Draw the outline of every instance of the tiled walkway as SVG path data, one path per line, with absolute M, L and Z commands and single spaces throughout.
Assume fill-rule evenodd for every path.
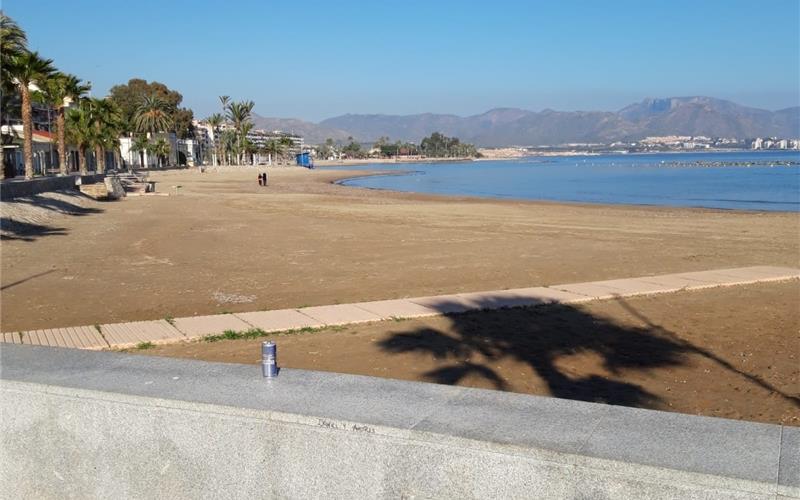
M 143 342 L 162 343 L 193 339 L 230 330 L 243 331 L 255 328 L 268 332 L 404 318 L 411 318 L 463 312 L 474 310 L 541 305 L 551 303 L 579 303 L 593 300 L 756 283 L 800 278 L 800 269 L 765 266 L 752 267 L 695 272 L 518 289 L 399 299 L 314 307 L 179 318 L 172 320 L 160 320 L 49 329 L 2 334 L 2 341 L 7 343 L 39 345 L 93 349 L 131 347 Z

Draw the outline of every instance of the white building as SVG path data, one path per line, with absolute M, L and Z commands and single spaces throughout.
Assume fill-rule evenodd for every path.
M 204 149 L 201 141 L 197 139 L 178 139 L 176 143 L 176 148 L 177 164 L 192 167 L 202 165 L 206 163 L 205 158 L 206 154 Z
M 304 149 L 304 142 L 303 137 L 293 134 L 287 133 L 280 131 L 267 131 L 260 129 L 254 129 L 247 134 L 247 139 L 258 147 L 262 147 L 271 141 L 275 141 L 287 138 L 292 142 L 292 146 L 289 147 L 289 153 L 296 154 L 302 152 Z
M 202 152 L 198 143 L 193 139 L 178 139 L 174 132 L 156 134 L 150 137 L 150 143 L 162 138 L 167 141 L 170 147 L 170 153 L 166 159 L 165 166 L 171 166 L 180 165 L 193 166 L 198 165 L 202 158 Z M 158 158 L 146 150 L 140 153 L 132 150 L 134 141 L 134 137 L 120 137 L 120 157 L 123 163 L 123 168 L 133 167 L 134 168 L 158 168 Z

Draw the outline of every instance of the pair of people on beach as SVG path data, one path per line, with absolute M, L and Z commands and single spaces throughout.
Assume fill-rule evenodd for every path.
M 259 186 L 267 186 L 268 184 L 268 180 L 267 173 L 262 173 L 258 175 L 258 178 Z

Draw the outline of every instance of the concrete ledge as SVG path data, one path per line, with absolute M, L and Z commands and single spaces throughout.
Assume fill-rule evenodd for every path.
M 3 345 L 0 351 L 2 458 L 0 498 L 126 497 L 383 498 L 414 497 L 463 498 L 753 498 L 800 497 L 797 445 L 800 435 L 795 428 L 643 410 L 474 389 L 297 370 L 283 370 L 277 380 L 262 380 L 258 367 L 21 345 Z
M 39 177 L 29 180 L 22 178 L 4 180 L 0 186 L 0 200 L 4 201 L 16 198 L 31 196 L 45 192 L 75 189 L 80 185 L 85 184 L 93 184 L 97 182 L 102 182 L 104 175 L 100 174 L 92 174 L 83 176 L 75 174 L 76 175 L 57 176 Z

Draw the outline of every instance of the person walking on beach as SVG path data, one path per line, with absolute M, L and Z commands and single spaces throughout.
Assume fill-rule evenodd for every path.
M 267 186 L 268 184 L 268 175 L 265 171 L 263 174 L 263 186 Z
M 260 173 L 258 176 L 258 180 L 259 186 L 263 186 L 264 184 L 263 174 Z

